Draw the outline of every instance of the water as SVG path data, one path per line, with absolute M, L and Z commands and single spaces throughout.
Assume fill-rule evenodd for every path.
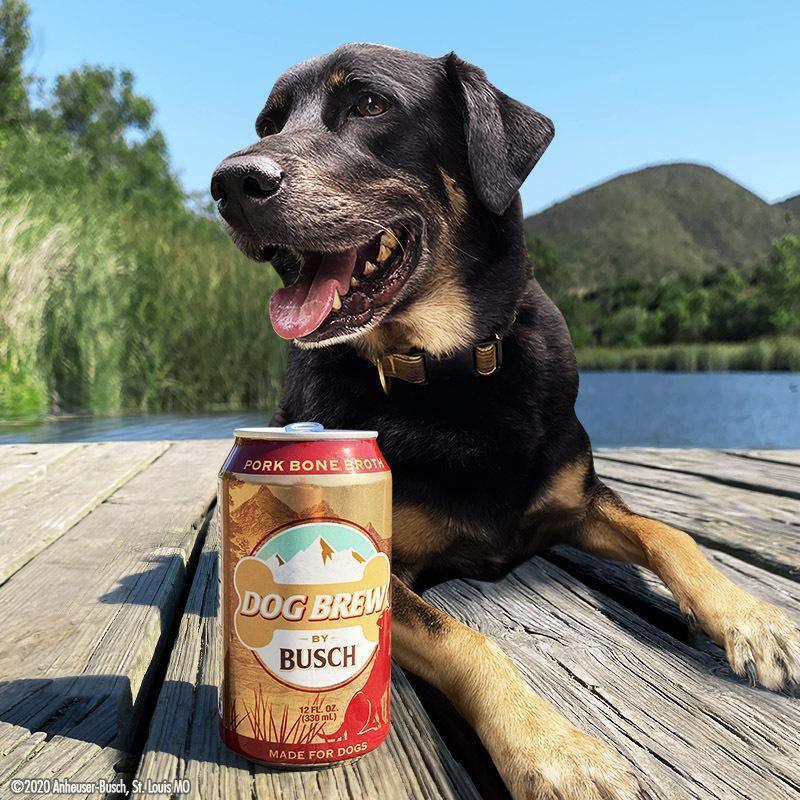
M 582 375 L 577 414 L 589 432 L 595 447 L 643 446 L 731 448 L 800 448 L 800 373 L 703 373 L 589 372 Z M 24 427 L 0 426 L 0 443 L 72 441 L 227 438 L 236 426 L 268 424 L 268 413 L 243 411 L 214 414 L 183 415 L 165 414 L 96 419 L 90 418 L 56 420 Z
M 33 442 L 31 443 L 142 440 L 187 439 L 213 439 L 230 437 L 234 428 L 239 427 L 269 424 L 270 413 L 262 411 L 240 411 L 215 413 L 132 415 L 103 418 L 92 417 L 59 419 L 25 426 L 0 426 L 0 443 Z
M 667 373 L 645 372 L 597 372 L 582 374 L 577 411 L 595 446 L 616 447 L 630 446 L 768 449 L 800 447 L 800 373 Z

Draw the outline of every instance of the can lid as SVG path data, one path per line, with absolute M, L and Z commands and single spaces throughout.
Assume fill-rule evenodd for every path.
M 235 429 L 234 436 L 242 439 L 307 441 L 326 440 L 359 439 L 375 439 L 378 435 L 377 431 L 327 429 L 320 423 L 313 421 L 303 421 L 289 424 L 283 427 L 245 427 Z

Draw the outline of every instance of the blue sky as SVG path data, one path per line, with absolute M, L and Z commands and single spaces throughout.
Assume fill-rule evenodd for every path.
M 652 163 L 685 159 L 710 164 L 770 201 L 800 192 L 800 64 L 797 57 L 800 5 L 797 1 L 661 2 L 492 2 L 369 2 L 160 0 L 132 2 L 31 0 L 34 46 L 27 62 L 30 69 L 47 78 L 83 62 L 130 67 L 137 76 L 139 90 L 154 99 L 173 160 L 187 189 L 206 189 L 212 168 L 225 154 L 254 139 L 253 123 L 273 81 L 287 66 L 350 41 L 375 41 L 438 56 L 451 50 L 484 68 L 497 87 L 549 115 L 556 122 L 556 139 L 522 189 L 524 208 L 530 213 L 610 176 Z

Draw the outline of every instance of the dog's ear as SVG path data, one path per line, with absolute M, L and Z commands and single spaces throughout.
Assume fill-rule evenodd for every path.
M 483 205 L 496 214 L 502 214 L 510 204 L 523 182 L 553 138 L 554 128 L 552 121 L 544 115 L 504 94 L 488 81 L 483 70 L 463 60 L 452 51 L 444 60 L 447 76 L 456 89 L 463 109 L 463 120 L 469 167 L 475 189 Z

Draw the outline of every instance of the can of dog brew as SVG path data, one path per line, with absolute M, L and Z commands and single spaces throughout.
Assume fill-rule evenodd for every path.
M 390 639 L 391 473 L 376 443 L 376 431 L 326 430 L 317 423 L 297 423 L 281 428 L 237 428 L 235 443 L 220 473 L 218 507 L 221 535 L 222 684 L 220 694 L 220 723 L 223 740 L 232 749 L 253 760 L 285 767 L 318 767 L 362 756 L 381 744 L 389 731 Z

